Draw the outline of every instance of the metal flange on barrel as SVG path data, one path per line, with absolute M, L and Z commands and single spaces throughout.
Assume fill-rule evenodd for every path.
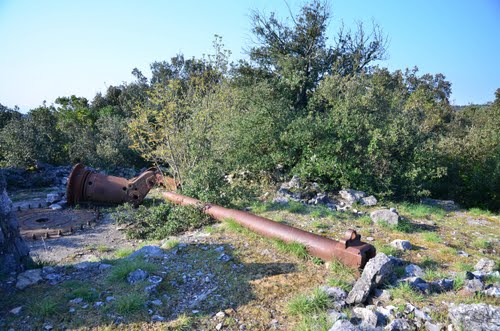
M 71 205 L 75 205 L 84 202 L 90 202 L 106 204 L 112 204 L 131 203 L 136 206 L 140 204 L 150 190 L 157 182 L 158 176 L 158 172 L 156 168 L 152 168 L 148 169 L 138 176 L 131 179 L 127 179 L 120 177 L 110 176 L 91 171 L 81 164 L 76 164 L 73 169 L 69 177 L 67 187 L 67 202 Z

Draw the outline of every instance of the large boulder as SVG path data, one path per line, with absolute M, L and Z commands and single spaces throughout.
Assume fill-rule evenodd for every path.
M 369 206 L 375 206 L 378 202 L 376 198 L 372 195 L 370 196 L 361 198 L 359 202 L 362 204 L 360 205 Z
M 439 207 L 442 208 L 447 211 L 454 211 L 459 209 L 459 207 L 454 201 L 450 200 L 442 200 L 427 198 L 423 198 L 425 199 L 421 199 L 421 203 L 426 205 Z
M 349 304 L 357 304 L 364 303 L 368 298 L 371 291 L 381 285 L 390 282 L 394 276 L 395 261 L 383 253 L 378 253 L 375 257 L 368 261 L 361 276 L 354 285 L 352 289 L 347 296 L 346 301 Z
M 448 315 L 452 323 L 457 330 L 475 330 L 479 331 L 484 330 L 500 330 L 500 307 L 486 304 L 461 304 L 450 306 Z
M 395 211 L 387 209 L 379 209 L 381 210 L 377 210 L 370 213 L 370 218 L 371 218 L 373 222 L 377 223 L 384 222 L 390 225 L 398 225 L 400 217 L 398 213 Z
M 0 171 L 0 275 L 7 275 L 13 272 L 20 272 L 25 270 L 27 264 L 30 260 L 28 247 L 19 233 L 18 224 L 14 211 L 12 209 L 12 203 L 8 196 L 6 189 L 6 184 L 2 173 Z
M 485 272 L 486 273 L 491 272 L 495 269 L 496 265 L 495 261 L 486 258 L 482 258 L 476 264 L 474 269 L 477 271 Z

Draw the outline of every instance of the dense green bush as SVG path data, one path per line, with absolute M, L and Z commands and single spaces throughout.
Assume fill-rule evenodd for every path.
M 128 237 L 139 239 L 160 239 L 186 231 L 195 229 L 211 223 L 212 219 L 207 215 L 201 212 L 198 208 L 190 206 L 177 206 L 167 203 L 162 203 L 154 206 L 146 207 L 142 205 L 135 209 L 129 203 L 118 207 L 112 216 L 117 223 L 126 226 L 126 233 Z

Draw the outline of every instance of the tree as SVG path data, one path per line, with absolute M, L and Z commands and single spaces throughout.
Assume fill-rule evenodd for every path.
M 320 0 L 315 0 L 302 7 L 300 12 L 296 17 L 292 17 L 293 24 L 291 26 L 279 20 L 273 12 L 268 16 L 255 11 L 252 16 L 253 32 L 256 39 L 256 46 L 250 49 L 250 58 L 255 64 L 257 72 L 268 72 L 274 83 L 289 95 L 292 104 L 295 109 L 304 109 L 312 93 L 324 76 L 337 72 L 344 76 L 361 72 L 374 61 L 383 58 L 385 51 L 385 40 L 379 28 L 375 26 L 371 33 L 366 33 L 362 24 L 358 24 L 358 30 L 354 33 L 341 29 L 333 46 L 327 44 L 328 38 L 326 34 L 330 13 L 326 4 Z M 253 72 L 248 65 L 243 65 L 240 73 L 249 75 Z

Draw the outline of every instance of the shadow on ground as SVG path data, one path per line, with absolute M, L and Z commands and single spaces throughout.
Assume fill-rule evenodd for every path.
M 197 244 L 180 244 L 153 254 L 72 265 L 67 265 L 44 271 L 45 278 L 55 279 L 52 285 L 46 280 L 42 283 L 0 298 L 0 314 L 5 317 L 0 322 L 0 329 L 30 330 L 41 329 L 50 324 L 54 329 L 88 327 L 106 327 L 114 325 L 120 325 L 125 328 L 154 329 L 168 329 L 170 324 L 178 322 L 180 328 L 214 328 L 218 321 L 214 315 L 225 310 L 225 325 L 231 329 L 231 323 L 235 323 L 234 329 L 238 329 L 238 323 L 231 319 L 231 314 L 256 298 L 252 290 L 252 281 L 265 281 L 270 277 L 298 272 L 294 263 L 241 263 L 237 252 L 229 245 Z M 148 275 L 132 284 L 127 279 L 130 273 L 139 269 L 145 271 Z M 22 307 L 20 315 L 15 315 L 9 311 L 18 306 Z

